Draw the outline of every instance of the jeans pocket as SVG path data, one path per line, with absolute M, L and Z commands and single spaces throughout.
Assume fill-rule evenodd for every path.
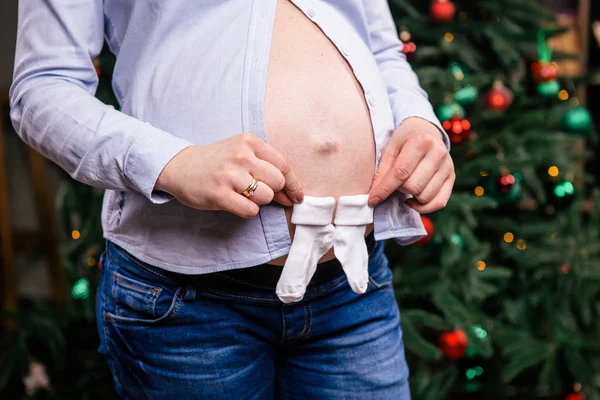
M 173 282 L 163 278 L 157 274 L 153 273 L 149 266 L 142 265 L 119 252 L 109 252 L 106 258 L 103 280 L 103 315 L 104 319 L 115 323 L 144 325 L 155 324 L 169 320 L 176 316 L 182 306 L 186 290 Z
M 150 285 L 125 276 L 117 272 L 112 272 L 111 286 L 112 300 L 114 307 L 112 311 L 105 310 L 104 317 L 115 322 L 135 324 L 155 324 L 174 317 L 181 307 L 183 301 L 182 288 L 178 288 L 172 289 L 157 285 Z

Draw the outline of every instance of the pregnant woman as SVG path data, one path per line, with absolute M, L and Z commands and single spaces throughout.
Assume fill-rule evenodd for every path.
M 21 0 L 14 83 L 11 89 L 11 117 L 21 138 L 81 181 L 106 190 L 102 216 L 106 244 L 96 308 L 101 351 L 107 358 L 119 395 L 127 399 L 410 399 L 398 308 L 391 287 L 392 276 L 380 241 L 392 238 L 405 245 L 425 234 L 418 215 L 442 208 L 450 195 L 455 176 L 445 137 L 417 80 L 404 57 L 386 0 Z M 93 98 L 97 80 L 92 61 L 106 40 L 117 59 L 112 85 L 122 108 L 116 111 Z M 352 267 L 365 270 L 364 281 L 352 281 Z

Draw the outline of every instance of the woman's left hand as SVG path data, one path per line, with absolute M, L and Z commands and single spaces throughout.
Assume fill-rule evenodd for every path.
M 451 194 L 455 179 L 454 165 L 444 142 L 442 134 L 435 125 L 421 118 L 412 117 L 405 120 L 396 130 L 382 151 L 382 156 L 369 193 L 369 205 L 374 206 L 385 200 L 396 190 L 412 195 L 414 198 L 407 201 L 408 205 L 420 213 L 425 214 L 436 211 L 445 207 Z

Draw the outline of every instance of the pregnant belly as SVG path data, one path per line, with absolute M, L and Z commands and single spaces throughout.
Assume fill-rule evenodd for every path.
M 288 0 L 278 0 L 269 62 L 265 101 L 265 126 L 268 142 L 278 150 L 289 162 L 302 184 L 305 195 L 322 197 L 327 196 L 336 197 L 368 193 L 374 175 L 375 157 L 375 146 L 368 108 L 361 88 L 347 62 L 321 30 Z M 290 234 L 293 238 L 294 228 L 290 221 L 292 207 L 286 209 Z M 287 256 L 269 262 L 276 265 L 283 265 Z M 335 258 L 331 250 L 319 262 Z M 365 235 L 373 229 L 368 226 Z

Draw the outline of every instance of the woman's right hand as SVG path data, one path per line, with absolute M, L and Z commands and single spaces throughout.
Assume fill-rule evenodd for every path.
M 254 135 L 245 133 L 208 145 L 196 145 L 188 147 L 175 156 L 162 171 L 155 185 L 155 189 L 169 193 L 184 205 L 201 210 L 224 210 L 244 218 L 251 218 L 258 214 L 260 205 L 276 201 L 288 207 L 303 200 L 304 195 L 300 184 L 289 164 L 277 150 Z M 253 176 L 260 181 L 253 195 L 248 198 L 241 194 L 252 182 Z

